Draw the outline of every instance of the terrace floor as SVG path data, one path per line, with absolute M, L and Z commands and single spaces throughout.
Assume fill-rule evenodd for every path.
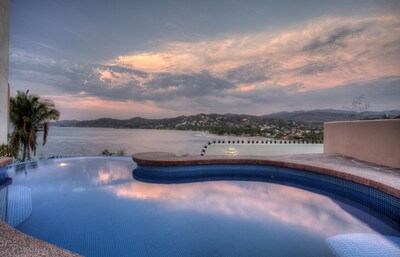
M 78 255 L 45 242 L 22 233 L 15 229 L 0 221 L 0 255 L 4 257 L 12 257 L 16 256 L 23 257 L 43 256 L 66 257 L 77 257 L 81 255 Z

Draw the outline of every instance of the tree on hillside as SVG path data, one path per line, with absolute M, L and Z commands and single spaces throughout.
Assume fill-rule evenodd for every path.
M 370 107 L 370 105 L 364 97 L 364 95 L 361 95 L 354 98 L 352 104 L 352 111 L 357 113 L 361 114 L 364 119 L 366 115 L 368 110 Z
M 51 120 L 58 120 L 60 116 L 60 112 L 55 108 L 55 104 L 49 99 L 45 99 L 41 100 L 39 96 L 30 94 L 28 89 L 26 92 L 18 91 L 16 96 L 10 98 L 10 121 L 14 128 L 11 137 L 11 145 L 22 151 L 22 157 L 21 161 L 25 161 L 31 159 L 31 151 L 36 156 L 37 136 L 39 128 L 43 129 L 43 146 L 46 142 L 49 129 L 48 122 Z

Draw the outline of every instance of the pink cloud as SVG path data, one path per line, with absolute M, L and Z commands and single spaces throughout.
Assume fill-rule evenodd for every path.
M 75 117 L 75 119 L 92 119 L 101 118 L 107 116 L 111 116 L 122 119 L 132 118 L 133 113 L 139 116 L 152 117 L 157 118 L 172 115 L 181 115 L 180 111 L 172 112 L 162 108 L 152 101 L 141 102 L 131 101 L 124 101 L 122 102 L 118 101 L 106 100 L 93 96 L 87 96 L 85 92 L 81 92 L 76 95 L 43 95 L 40 97 L 51 99 L 55 102 L 56 108 L 60 110 L 62 115 L 60 119 L 66 119 L 62 117 Z
M 10 58 L 29 67 L 29 72 L 23 69 L 15 71 L 21 79 L 12 81 L 12 86 L 21 89 L 41 88 L 42 92 L 36 92 L 55 101 L 62 114 L 62 119 L 92 119 L 104 117 L 112 117 L 124 119 L 136 116 L 156 118 L 195 114 L 201 112 L 264 114 L 277 111 L 325 108 L 341 108 L 350 102 L 350 98 L 362 94 L 371 99 L 371 104 L 381 110 L 398 108 L 395 86 L 396 81 L 390 82 L 390 77 L 398 79 L 400 75 L 400 18 L 396 16 L 383 16 L 379 17 L 359 18 L 326 17 L 282 29 L 278 31 L 262 31 L 258 33 L 224 35 L 217 38 L 195 42 L 165 42 L 159 45 L 158 50 L 125 54 L 99 64 L 83 63 L 73 63 L 34 56 L 25 52 L 14 52 Z M 328 96 L 331 92 L 337 96 L 333 102 Z M 344 87 L 350 89 L 345 93 L 337 92 L 345 92 Z
M 142 70 L 151 73 L 165 72 L 179 74 L 207 70 L 217 77 L 230 79 L 227 75 L 246 66 L 255 67 L 265 75 L 264 85 L 275 83 L 284 86 L 300 82 L 304 84 L 304 90 L 331 87 L 351 82 L 375 79 L 381 77 L 400 75 L 400 50 L 399 37 L 400 22 L 398 17 L 392 16 L 386 17 L 373 17 L 364 19 L 352 18 L 325 18 L 287 28 L 281 32 L 267 33 L 263 32 L 243 35 L 232 35 L 219 39 L 192 43 L 178 42 L 169 42 L 162 46 L 159 51 L 137 53 L 120 56 L 113 60 L 109 61 L 109 64 Z M 239 90 L 250 89 L 256 85 L 240 85 Z M 247 75 L 251 76 L 251 67 Z

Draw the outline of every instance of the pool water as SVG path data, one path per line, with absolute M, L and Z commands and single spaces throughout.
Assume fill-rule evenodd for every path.
M 348 199 L 322 192 L 316 193 L 297 186 L 256 181 L 225 180 L 170 184 L 155 184 L 136 181 L 131 174 L 136 166 L 129 157 L 83 157 L 81 158 L 57 159 L 12 166 L 8 170 L 9 176 L 13 178 L 13 183 L 0 191 L 0 195 L 7 195 L 7 199 L 0 201 L 4 218 L 19 230 L 27 234 L 85 256 L 324 256 L 325 238 L 337 235 L 352 233 L 370 233 L 380 235 L 400 236 L 399 225 Z

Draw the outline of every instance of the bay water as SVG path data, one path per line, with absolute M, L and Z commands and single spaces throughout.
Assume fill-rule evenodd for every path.
M 123 150 L 127 156 L 137 152 L 161 151 L 171 152 L 179 155 L 200 155 L 203 146 L 209 141 L 215 139 L 227 139 L 228 137 L 214 135 L 199 131 L 156 130 L 148 129 L 125 129 L 103 128 L 55 127 L 50 127 L 46 145 L 42 146 L 42 142 L 43 132 L 39 132 L 37 152 L 35 159 L 39 159 L 51 157 L 88 156 L 99 155 L 104 149 L 114 153 Z

